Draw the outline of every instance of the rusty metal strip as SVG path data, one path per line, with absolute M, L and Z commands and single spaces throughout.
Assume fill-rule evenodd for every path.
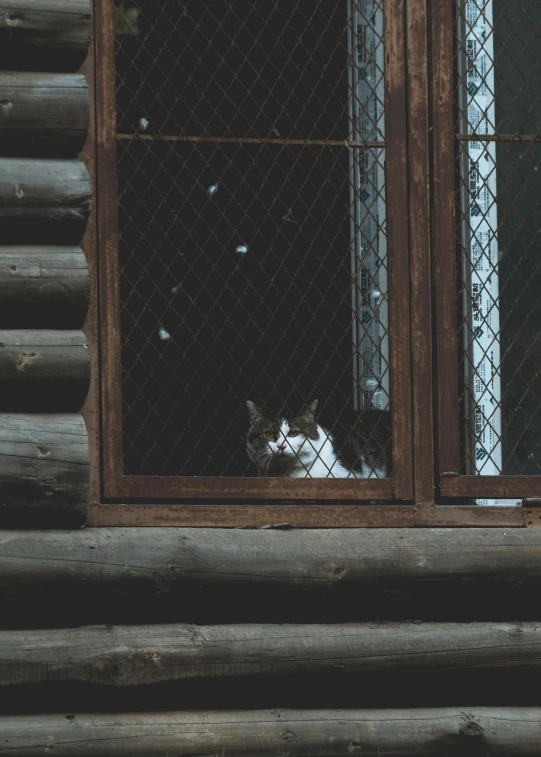
M 385 78 L 386 150 L 386 184 L 388 241 L 390 253 L 388 259 L 390 303 L 389 308 L 390 374 L 391 388 L 392 444 L 394 495 L 397 499 L 413 499 L 412 421 L 411 398 L 411 346 L 409 324 L 410 302 L 408 282 L 409 278 L 407 148 L 406 68 L 405 33 L 405 10 L 403 0 L 387 0 L 385 17 L 385 35 L 386 67 Z
M 427 49 L 428 27 L 426 0 L 406 0 L 406 35 L 408 54 L 408 113 L 409 237 L 410 253 L 412 369 L 414 490 L 415 504 L 434 504 L 434 454 L 433 433 L 431 299 L 430 260 L 429 140 L 428 55 Z
M 350 506 L 336 505 L 178 505 L 95 505 L 91 507 L 88 520 L 89 527 L 135 527 L 140 526 L 171 527 L 326 528 L 393 528 L 426 527 L 525 527 L 522 508 L 492 507 L 447 507 L 427 508 L 411 506 L 355 505 Z
M 501 475 L 497 476 L 454 476 L 442 477 L 440 485 L 442 497 L 495 498 L 515 498 L 519 499 L 528 498 L 541 498 L 541 476 L 517 475 Z
M 131 141 L 138 140 L 145 141 L 176 142 L 224 144 L 252 144 L 257 145 L 304 146 L 311 147 L 316 146 L 346 148 L 356 147 L 373 148 L 385 148 L 385 143 L 381 142 L 338 140 L 326 140 L 259 138 L 225 137 L 194 136 L 184 135 L 150 135 L 118 133 L 117 138 L 123 141 Z
M 432 4 L 432 37 L 433 41 L 432 62 L 432 94 L 433 136 L 432 140 L 434 221 L 433 242 L 433 272 L 435 323 L 436 390 L 435 397 L 437 409 L 437 469 L 439 473 L 460 472 L 459 386 L 457 305 L 455 207 L 454 107 L 453 94 L 454 67 L 453 62 L 453 0 L 438 0 Z
M 121 360 L 120 321 L 119 314 L 118 216 L 116 141 L 115 43 L 112 0 L 95 0 L 95 25 L 96 57 L 100 64 L 96 70 L 97 126 L 97 155 L 98 241 L 100 277 L 100 314 L 102 378 L 101 384 L 102 398 L 102 417 L 107 420 L 102 425 L 102 465 L 105 496 L 115 496 L 118 492 L 119 482 L 123 469 L 122 435 Z
M 128 498 L 144 498 L 151 499 L 163 497 L 185 499 L 209 499 L 224 497 L 247 500 L 254 499 L 285 499 L 368 500 L 391 500 L 393 495 L 391 479 L 305 479 L 238 477 L 188 477 L 154 476 L 124 476 L 120 481 L 121 490 L 117 497 Z
M 526 526 L 530 528 L 541 528 L 541 501 L 538 497 L 534 499 L 525 499 L 522 504 L 523 506 L 524 521 Z

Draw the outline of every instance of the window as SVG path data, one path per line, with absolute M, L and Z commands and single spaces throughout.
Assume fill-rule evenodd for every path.
M 439 19 L 447 50 L 453 45 L 450 29 L 454 29 L 454 108 L 446 71 L 440 71 L 440 84 L 447 88 L 447 108 L 436 115 L 437 128 L 453 130 L 455 137 L 436 169 L 449 176 L 453 164 L 455 173 L 456 214 L 449 214 L 446 197 L 437 211 L 446 230 L 439 237 L 435 255 L 442 258 L 453 231 L 458 244 L 458 268 L 447 267 L 440 283 L 442 320 L 459 310 L 456 341 L 450 333 L 439 343 L 440 367 L 456 376 L 457 383 L 450 382 L 454 398 L 440 385 L 440 423 L 447 428 L 445 444 L 440 439 L 440 463 L 443 474 L 442 491 L 450 496 L 469 495 L 484 505 L 515 504 L 525 497 L 538 495 L 541 467 L 538 426 L 540 383 L 538 348 L 539 301 L 536 262 L 541 241 L 539 219 L 541 185 L 539 179 L 539 96 L 534 83 L 539 71 L 538 43 L 541 12 L 537 4 L 462 1 L 455 4 L 454 26 L 449 13 Z M 458 307 L 455 297 L 458 281 Z
M 224 499 L 260 503 L 303 501 L 351 511 L 363 504 L 368 524 L 422 522 L 424 509 L 444 505 L 430 522 L 518 521 L 514 505 L 540 491 L 536 341 L 535 250 L 540 238 L 535 224 L 539 195 L 536 158 L 539 97 L 533 88 L 537 10 L 494 0 L 439 0 L 428 8 L 421 0 L 316 0 L 212 0 L 206 4 L 185 0 L 99 0 L 96 11 L 97 41 L 98 216 L 101 293 L 102 474 L 104 501 L 215 503 Z M 287 475 L 275 460 L 246 448 L 248 429 L 300 457 L 294 438 L 304 437 L 319 464 L 327 431 L 315 442 L 302 423 L 332 431 L 335 456 L 321 468 L 303 461 L 306 474 Z M 288 425 L 272 424 L 283 405 L 292 412 Z
M 106 471 L 106 490 L 112 493 L 191 496 L 206 495 L 266 497 L 279 490 L 274 477 L 258 477 L 258 460 L 247 456 L 248 399 L 270 418 L 287 404 L 298 420 L 307 404 L 318 400 L 317 421 L 345 437 L 346 460 L 352 413 L 362 409 L 372 422 L 353 430 L 366 436 L 367 455 L 338 476 L 339 463 L 319 455 L 320 439 L 307 438 L 303 448 L 313 447 L 322 463 L 318 474 L 282 481 L 282 492 L 298 497 L 393 499 L 393 481 L 401 499 L 411 498 L 410 474 L 392 475 L 392 442 L 409 447 L 409 429 L 393 418 L 392 396 L 409 393 L 409 359 L 392 362 L 393 334 L 407 331 L 408 314 L 400 315 L 389 297 L 389 281 L 407 254 L 401 227 L 388 228 L 386 214 L 388 167 L 385 121 L 401 103 L 386 95 L 384 6 L 375 0 L 308 3 L 304 0 L 252 3 L 217 0 L 206 5 L 123 1 L 111 8 L 115 19 L 116 119 L 107 167 L 109 186 L 118 186 L 118 214 L 107 219 L 118 228 L 114 276 L 116 287 L 104 317 L 119 323 L 115 360 L 106 364 L 112 390 L 109 400 L 115 434 Z M 391 152 L 406 154 L 404 138 L 392 146 Z

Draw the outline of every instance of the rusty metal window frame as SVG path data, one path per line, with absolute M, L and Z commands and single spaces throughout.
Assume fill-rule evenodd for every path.
M 436 342 L 435 359 L 437 376 L 436 391 L 436 418 L 439 431 L 437 438 L 437 485 L 443 502 L 455 502 L 460 499 L 493 498 L 497 499 L 520 498 L 525 508 L 531 507 L 530 498 L 539 498 L 541 494 L 541 475 L 461 475 L 459 400 L 459 382 L 460 378 L 457 300 L 457 263 L 455 242 L 457 213 L 455 183 L 456 151 L 458 142 L 464 144 L 470 137 L 457 129 L 454 99 L 456 82 L 455 59 L 455 0 L 439 0 L 433 4 L 432 14 L 433 66 L 432 88 L 434 201 L 433 278 L 435 288 L 434 309 Z M 485 137 L 496 141 L 531 142 L 540 138 L 505 134 Z M 523 516 L 526 525 L 532 525 L 532 510 L 525 509 Z M 521 508 L 500 506 L 502 517 Z
M 521 508 L 481 507 L 470 504 L 478 486 L 493 483 L 476 477 L 449 476 L 459 428 L 453 401 L 458 380 L 456 341 L 456 301 L 449 294 L 455 287 L 454 254 L 442 255 L 454 235 L 452 88 L 453 45 L 452 0 L 405 0 L 385 0 L 385 87 L 387 184 L 387 219 L 390 247 L 389 266 L 393 467 L 393 479 L 315 480 L 123 476 L 120 364 L 118 234 L 116 176 L 116 121 L 113 15 L 113 0 L 95 0 L 96 111 L 100 340 L 101 440 L 100 472 L 102 499 L 90 509 L 90 525 L 261 526 L 279 522 L 299 527 L 523 526 L 528 516 Z M 524 497 L 524 477 L 514 482 Z M 433 357 L 437 366 L 435 383 Z

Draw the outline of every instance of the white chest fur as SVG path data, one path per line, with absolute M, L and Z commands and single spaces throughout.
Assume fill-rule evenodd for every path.
M 334 449 L 332 442 L 328 437 L 324 429 L 318 425 L 319 438 L 317 441 L 307 440 L 303 448 L 303 458 L 304 468 L 295 471 L 291 477 L 300 478 L 357 478 L 366 477 L 348 470 L 342 464 L 339 460 Z

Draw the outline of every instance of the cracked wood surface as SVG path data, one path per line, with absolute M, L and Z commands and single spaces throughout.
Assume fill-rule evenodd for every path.
M 72 714 L 17 716 L 0 717 L 0 753 L 8 757 L 52 754 L 103 757 L 115 755 L 146 757 L 235 757 L 313 754 L 346 757 L 357 754 L 378 757 L 382 755 L 457 754 L 465 750 L 467 754 L 541 755 L 541 708 L 450 708 L 387 710 L 298 710 L 164 712 L 105 715 L 101 714 Z
M 77 71 L 87 54 L 92 25 L 91 0 L 0 0 L 0 68 L 7 69 L 58 71 Z
M 86 428 L 81 416 L 74 414 L 25 414 L 0 412 L 0 526 L 24 523 L 27 528 L 39 525 L 53 526 L 61 524 L 66 527 L 83 524 L 88 506 L 89 471 L 89 454 Z M 1 542 L 10 532 L 6 532 L 0 535 Z
M 77 244 L 81 241 L 90 213 L 92 198 L 92 189 L 90 177 L 84 164 L 77 160 L 53 160 L 37 158 L 0 158 L 0 234 L 3 244 Z
M 539 669 L 541 665 L 541 625 L 536 623 L 428 623 L 390 622 L 353 624 L 246 624 L 203 626 L 187 624 L 163 624 L 132 626 L 113 626 L 109 625 L 47 630 L 0 631 L 0 686 L 48 681 L 78 681 L 115 686 L 140 685 L 184 679 L 258 675 L 286 675 L 340 670 L 351 673 L 405 669 L 411 672 L 491 668 Z
M 54 155 L 54 144 L 61 140 L 72 147 L 72 154 L 74 158 L 84 144 L 89 125 L 90 109 L 86 79 L 82 74 L 59 74 L 0 71 L 0 139 L 5 140 L 16 140 L 18 145 L 23 138 L 41 142 L 47 139 L 46 148 L 47 157 Z M 63 154 L 66 147 L 62 147 Z
M 70 411 L 79 410 L 82 406 L 87 393 L 90 380 L 90 357 L 88 341 L 82 331 L 41 330 L 0 330 L 0 410 L 45 411 L 57 410 Z
M 19 592 L 26 586 L 78 584 L 124 591 L 146 588 L 168 592 L 208 583 L 226 585 L 245 584 L 329 588 L 333 585 L 418 582 L 497 581 L 539 581 L 541 577 L 541 529 L 483 528 L 467 529 L 320 529 L 283 531 L 270 529 L 146 528 L 89 528 L 82 532 L 49 532 L 15 531 L 0 533 L 0 592 L 16 585 Z M 33 456 L 37 447 L 25 439 L 50 434 L 62 450 L 61 436 L 54 436 L 55 415 L 37 423 L 40 416 L 25 416 L 19 422 L 15 416 L 3 416 L 2 428 L 11 417 L 12 430 L 7 432 L 6 446 L 20 425 L 22 432 L 17 442 L 19 450 L 30 449 Z M 72 416 L 63 416 L 64 421 L 77 442 L 78 464 L 83 466 L 86 459 L 82 431 Z M 70 439 L 64 449 L 74 450 Z
M 90 280 L 88 266 L 85 255 L 80 247 L 33 246 L 0 247 L 0 328 L 78 328 L 82 326 L 88 309 L 90 290 Z

